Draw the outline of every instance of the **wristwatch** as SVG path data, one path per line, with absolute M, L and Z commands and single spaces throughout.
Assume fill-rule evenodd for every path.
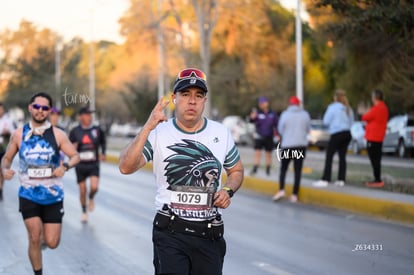
M 64 168 L 65 166 L 65 168 L 67 172 L 70 168 L 69 164 L 65 162 L 66 163 L 63 163 Z
M 230 197 L 231 199 L 233 197 L 234 193 L 234 192 L 231 188 L 227 187 L 223 187 L 222 189 L 226 191 Z

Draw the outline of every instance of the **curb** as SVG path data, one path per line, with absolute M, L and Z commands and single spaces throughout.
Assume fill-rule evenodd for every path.
M 373 198 L 326 189 L 322 189 L 301 185 L 298 200 L 301 203 L 348 211 L 353 213 L 366 215 L 387 220 L 400 222 L 414 224 L 414 204 L 377 198 Z M 278 182 L 245 175 L 241 189 L 272 196 L 278 191 Z M 107 162 L 115 163 L 119 163 L 119 156 L 107 155 Z M 289 195 L 292 193 L 292 184 L 286 183 L 286 194 Z M 147 170 L 152 170 L 152 162 L 143 167 Z M 223 176 L 224 181 L 227 176 Z
M 314 205 L 337 209 L 344 210 L 354 213 L 367 215 L 388 220 L 414 224 L 414 204 L 403 202 L 394 201 L 378 198 L 373 198 L 341 192 L 336 192 L 332 190 L 315 188 L 301 185 L 298 198 L 299 202 Z M 274 195 L 278 190 L 278 182 L 246 176 L 245 176 L 242 188 L 251 190 L 266 195 Z M 292 194 L 292 184 L 286 183 L 286 191 L 287 195 Z

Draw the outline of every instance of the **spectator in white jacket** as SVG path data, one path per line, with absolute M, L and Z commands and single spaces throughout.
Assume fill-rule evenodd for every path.
M 339 160 L 338 176 L 334 184 L 340 186 L 344 186 L 346 179 L 346 155 L 349 143 L 352 139 L 350 129 L 354 119 L 353 111 L 349 104 L 344 90 L 339 90 L 335 91 L 334 102 L 329 105 L 323 117 L 323 123 L 328 126 L 328 130 L 330 134 L 330 138 L 326 152 L 325 162 L 323 175 L 321 180 L 317 181 L 313 184 L 316 187 L 326 187 L 331 180 L 333 159 L 335 153 L 338 152 Z

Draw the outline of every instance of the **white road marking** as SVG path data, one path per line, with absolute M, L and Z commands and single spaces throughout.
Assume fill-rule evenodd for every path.
M 253 265 L 261 269 L 262 270 L 266 271 L 270 274 L 285 275 L 292 275 L 294 274 L 290 273 L 289 272 L 272 265 L 267 263 L 261 262 L 253 262 Z

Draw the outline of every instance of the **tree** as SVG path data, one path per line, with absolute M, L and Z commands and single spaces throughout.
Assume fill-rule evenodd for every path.
M 18 30 L 14 32 L 9 30 L 4 31 L 0 35 L 1 47 L 0 51 L 3 52 L 2 64 L 2 75 L 6 75 L 7 85 L 4 86 L 4 101 L 11 107 L 17 106 L 26 110 L 28 100 L 33 93 L 40 91 L 48 92 L 53 96 L 54 86 L 54 56 L 56 36 L 52 31 L 46 28 L 40 30 L 30 22 L 23 20 L 20 24 Z
M 273 109 L 280 110 L 285 108 L 288 96 L 295 94 L 295 73 L 294 16 L 275 0 L 244 0 L 212 1 L 166 0 L 162 1 L 140 0 L 130 0 L 130 7 L 119 21 L 121 26 L 121 32 L 125 37 L 125 43 L 119 45 L 106 41 L 99 41 L 94 43 L 96 79 L 97 110 L 100 116 L 118 118 L 122 120 L 133 119 L 141 121 L 142 116 L 148 116 L 151 98 L 157 96 L 158 60 L 157 40 L 160 28 L 165 47 L 164 71 L 170 88 L 177 73 L 183 67 L 199 67 L 207 73 L 210 92 L 208 101 L 218 113 L 218 118 L 228 114 L 247 115 L 260 95 L 265 95 L 271 98 Z M 23 73 L 22 69 L 14 70 L 16 60 L 11 53 L 14 45 L 27 45 L 22 55 L 18 54 L 20 64 L 35 66 L 30 62 L 43 60 L 48 64 L 36 65 L 51 76 L 40 83 L 51 85 L 45 88 L 54 91 L 54 71 L 53 62 L 56 34 L 41 40 L 47 44 L 41 44 L 38 28 L 29 22 L 15 33 L 9 32 L 1 42 L 8 42 L 8 47 L 2 47 L 8 55 L 7 64 L 3 62 L 1 68 L 10 75 Z M 66 91 L 84 95 L 88 95 L 89 45 L 79 38 L 75 38 L 63 44 L 61 52 L 62 94 Z M 328 52 L 315 40 L 310 39 L 313 34 L 310 28 L 304 28 L 308 43 L 304 43 L 305 54 L 305 71 L 310 82 L 305 81 L 307 89 L 314 91 L 325 79 L 325 72 L 329 66 L 317 63 L 329 57 Z M 72 102 L 68 105 L 64 102 L 68 114 L 73 114 L 78 105 Z M 46 49 L 42 59 L 31 58 L 38 56 L 40 47 Z M 16 78 L 16 84 L 23 86 L 24 78 Z
M 371 89 L 382 88 L 388 96 L 391 111 L 404 110 L 414 110 L 414 96 L 412 92 L 414 85 L 414 42 L 413 38 L 414 32 L 414 5 L 413 1 L 367 0 L 363 1 L 315 0 L 310 7 L 310 14 L 318 18 L 325 17 L 327 24 L 315 24 L 320 33 L 325 33 L 326 40 L 331 42 L 335 51 L 335 57 L 332 61 L 337 64 L 337 68 L 342 68 L 335 78 L 337 84 L 348 89 L 353 98 L 369 101 Z
M 246 1 L 231 0 L 220 6 L 220 17 L 215 30 L 213 42 L 212 71 L 211 83 L 217 92 L 213 101 L 214 105 L 227 104 L 227 106 L 221 108 L 223 115 L 230 114 L 247 115 L 256 103 L 259 95 L 265 95 L 270 98 L 274 109 L 281 110 L 286 106 L 287 98 L 294 94 L 295 84 L 295 70 L 294 23 L 294 16 L 276 2 L 264 0 Z
M 218 14 L 218 5 L 217 0 L 192 0 L 193 6 L 195 10 L 198 23 L 198 29 L 200 41 L 200 46 L 201 66 L 208 78 L 210 75 L 211 48 L 212 32 L 217 22 Z M 207 116 L 211 116 L 211 93 L 207 93 L 207 102 L 205 108 L 205 112 Z
M 55 90 L 54 75 L 54 66 L 53 49 L 43 48 L 38 48 L 37 51 L 29 61 L 24 58 L 19 58 L 12 67 L 15 72 L 14 76 L 10 79 L 6 96 L 5 101 L 8 106 L 16 106 L 26 110 L 29 98 L 35 93 L 40 91 L 47 92 L 52 96 L 55 94 L 51 92 Z
M 151 112 L 157 101 L 157 93 L 155 87 L 150 79 L 151 78 L 148 71 L 143 67 L 140 74 L 137 76 L 136 81 L 132 82 L 126 84 L 126 89 L 121 93 L 123 97 L 125 103 L 129 111 L 130 115 L 130 119 L 143 125 L 146 121 L 148 116 Z

